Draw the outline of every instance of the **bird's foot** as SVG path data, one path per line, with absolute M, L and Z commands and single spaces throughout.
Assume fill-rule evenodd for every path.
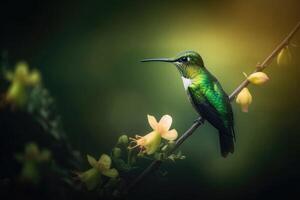
M 205 118 L 199 117 L 195 120 L 194 119 L 194 123 L 198 123 L 203 124 L 205 120 L 203 119 Z

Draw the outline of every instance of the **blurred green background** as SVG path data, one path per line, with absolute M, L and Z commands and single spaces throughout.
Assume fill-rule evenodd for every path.
M 172 65 L 161 63 L 144 64 L 138 61 L 144 58 L 173 56 L 184 50 L 195 50 L 201 54 L 208 69 L 219 79 L 228 94 L 244 79 L 242 72 L 250 73 L 258 62 L 266 57 L 300 19 L 299 0 L 266 0 L 240 1 L 236 0 L 188 1 L 94 1 L 11 1 L 1 4 L 0 50 L 8 53 L 9 60 L 13 65 L 16 61 L 25 60 L 33 67 L 42 70 L 44 82 L 56 99 L 64 123 L 64 127 L 74 147 L 82 151 L 97 156 L 110 150 L 119 135 L 125 133 L 130 135 L 147 133 L 150 129 L 146 117 L 149 113 L 159 118 L 164 114 L 170 114 L 173 118 L 173 126 L 181 134 L 188 128 L 197 116 L 187 99 L 179 74 Z M 187 159 L 173 164 L 167 164 L 162 167 L 169 172 L 164 182 L 154 178 L 141 186 L 132 197 L 164 199 L 177 197 L 194 198 L 254 198 L 276 196 L 286 197 L 298 192 L 299 184 L 300 147 L 299 142 L 300 127 L 299 118 L 300 110 L 299 91 L 300 57 L 299 59 L 300 32 L 292 41 L 299 47 L 291 47 L 292 60 L 288 65 L 279 66 L 274 62 L 266 71 L 271 79 L 266 85 L 249 87 L 254 99 L 248 114 L 242 113 L 238 105 L 233 104 L 237 135 L 236 152 L 225 159 L 220 156 L 218 138 L 216 130 L 207 124 L 197 131 L 181 148 Z

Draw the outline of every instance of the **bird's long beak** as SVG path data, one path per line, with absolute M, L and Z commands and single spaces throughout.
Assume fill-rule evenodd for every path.
M 142 62 L 174 62 L 177 60 L 170 58 L 154 58 L 152 59 L 144 59 L 140 61 Z

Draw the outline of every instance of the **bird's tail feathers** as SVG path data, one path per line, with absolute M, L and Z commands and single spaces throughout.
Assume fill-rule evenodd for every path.
M 219 137 L 220 145 L 221 155 L 226 158 L 229 153 L 233 153 L 234 151 L 234 139 L 233 135 L 228 133 L 228 130 L 219 130 Z

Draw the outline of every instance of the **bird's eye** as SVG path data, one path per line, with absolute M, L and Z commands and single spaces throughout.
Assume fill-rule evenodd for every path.
M 181 60 L 179 61 L 183 62 L 187 62 L 188 61 L 188 57 L 183 57 L 179 59 Z

